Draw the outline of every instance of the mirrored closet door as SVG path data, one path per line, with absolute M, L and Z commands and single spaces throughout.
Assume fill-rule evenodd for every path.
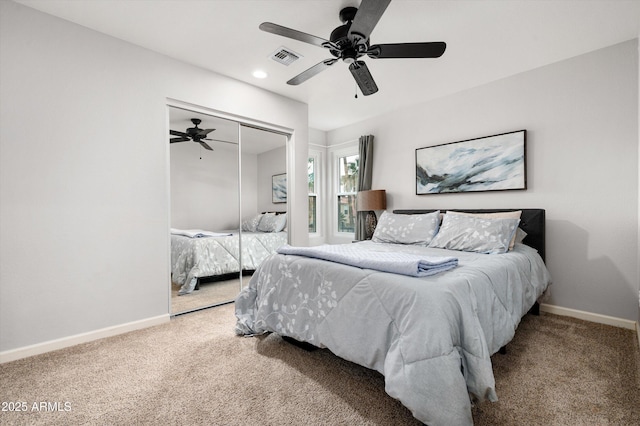
M 287 243 L 287 196 L 286 164 L 287 136 L 213 115 L 171 106 L 169 110 L 170 140 L 171 238 L 171 314 L 176 315 L 194 311 L 233 301 L 259 264 L 281 245 Z
M 240 211 L 240 163 L 239 124 L 233 121 L 184 109 L 169 107 L 170 134 L 171 235 L 171 313 L 176 314 L 200 309 L 233 300 L 241 287 L 239 233 Z
M 248 284 L 248 277 L 263 261 L 280 247 L 288 242 L 287 187 L 286 160 L 287 136 L 285 135 L 241 124 L 240 130 L 241 138 L 242 191 L 242 258 L 244 279 L 243 284 Z

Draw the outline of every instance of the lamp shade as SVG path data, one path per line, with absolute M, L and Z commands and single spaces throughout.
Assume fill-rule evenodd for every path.
M 357 203 L 357 211 L 363 211 L 382 210 L 386 209 L 386 190 L 368 190 L 358 192 L 356 201 Z

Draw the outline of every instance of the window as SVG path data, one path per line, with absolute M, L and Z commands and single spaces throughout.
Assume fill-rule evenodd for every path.
M 324 156 L 326 152 L 324 149 L 309 148 L 307 169 L 308 183 L 308 231 L 311 237 L 316 238 L 322 238 L 323 230 L 323 206 L 324 200 L 323 196 Z
M 308 192 L 309 214 L 308 220 L 309 226 L 309 233 L 317 233 L 317 189 L 316 185 L 317 175 L 316 171 L 317 167 L 317 157 L 308 157 Z
M 359 157 L 358 140 L 350 140 L 328 148 L 327 153 L 330 159 L 327 164 L 328 180 L 326 201 L 320 201 L 319 208 L 322 213 L 322 204 L 326 205 L 324 210 L 327 214 L 326 222 L 330 231 L 326 233 L 327 243 L 332 244 L 345 243 L 353 239 L 355 231 L 356 213 L 356 198 L 359 170 Z
M 337 193 L 338 219 L 338 225 L 337 229 L 339 233 L 355 233 L 356 207 L 356 196 L 359 165 L 359 155 L 353 154 L 338 157 L 338 189 Z

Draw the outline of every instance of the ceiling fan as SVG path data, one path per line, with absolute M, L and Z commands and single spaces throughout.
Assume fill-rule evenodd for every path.
M 315 45 L 327 49 L 334 57 L 322 61 L 289 80 L 286 84 L 297 85 L 302 83 L 333 65 L 340 59 L 349 65 L 349 69 L 354 78 L 364 95 L 370 95 L 377 92 L 378 88 L 365 62 L 358 59 L 365 55 L 375 59 L 400 58 L 436 58 L 441 56 L 447 47 L 445 42 L 436 42 L 400 43 L 370 45 L 370 35 L 389 4 L 392 0 L 362 0 L 359 9 L 354 7 L 346 7 L 341 10 L 339 16 L 343 24 L 333 30 L 328 40 L 269 22 L 261 23 L 259 28 L 263 31 Z
M 207 138 L 207 135 L 216 129 L 201 129 L 197 126 L 201 123 L 201 119 L 196 118 L 192 118 L 191 121 L 194 125 L 194 127 L 186 129 L 186 132 L 182 132 L 173 130 L 170 130 L 170 134 L 177 137 L 170 139 L 170 143 L 175 143 L 179 142 L 192 141 L 199 143 L 203 147 L 208 150 L 214 151 L 205 141 L 206 139 L 210 141 L 215 139 L 212 139 Z

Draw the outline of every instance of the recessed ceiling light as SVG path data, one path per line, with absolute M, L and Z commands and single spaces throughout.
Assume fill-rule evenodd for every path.
M 253 72 L 253 76 L 256 78 L 263 79 L 267 77 L 267 73 L 265 71 L 259 70 L 257 70 Z

